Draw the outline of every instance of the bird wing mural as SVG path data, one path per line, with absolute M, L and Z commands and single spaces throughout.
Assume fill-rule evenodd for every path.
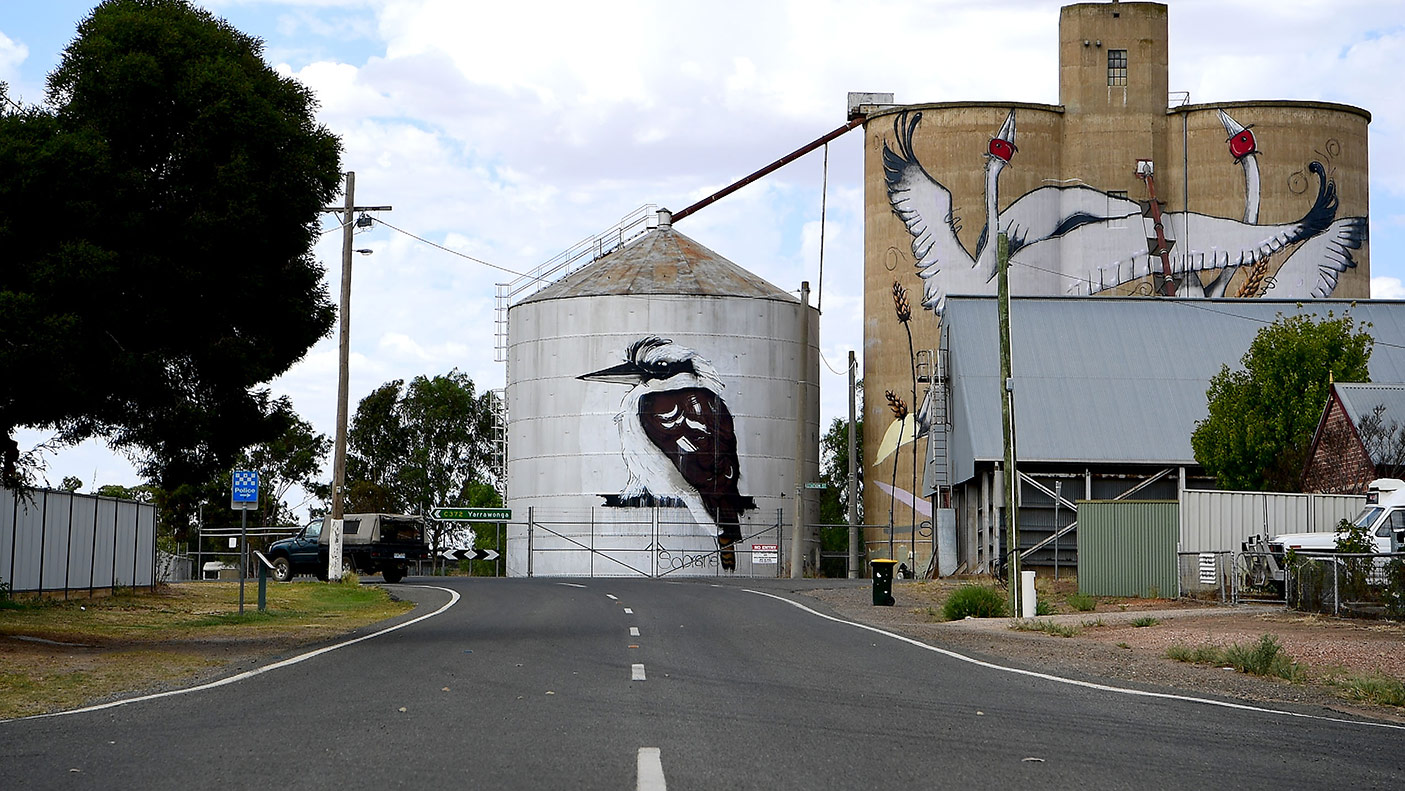
M 885 143 L 883 153 L 885 176 L 890 203 L 894 212 L 905 225 L 912 237 L 911 249 L 924 284 L 923 305 L 939 313 L 948 293 L 955 287 L 966 286 L 977 290 L 957 293 L 985 293 L 992 290 L 974 269 L 976 261 L 961 244 L 957 236 L 959 228 L 953 215 L 950 191 L 927 173 L 913 153 L 912 136 L 923 114 L 903 112 L 895 122 L 896 153 Z
M 950 191 L 927 172 L 915 154 L 913 141 L 922 113 L 902 112 L 894 121 L 894 146 L 883 145 L 885 178 L 891 208 L 912 236 L 912 253 L 924 283 L 923 306 L 940 315 L 948 294 L 994 294 L 987 230 L 996 226 L 1010 238 L 1011 292 L 1019 294 L 1094 294 L 1162 273 L 1160 256 L 1150 253 L 1148 224 L 1142 204 L 1083 185 L 1040 187 L 1022 195 L 1003 211 L 997 211 L 997 177 L 1014 152 L 1014 115 L 1012 111 L 986 154 L 986 218 L 974 257 L 960 244 Z M 1270 257 L 1287 250 L 1273 296 L 1331 296 L 1340 274 L 1356 264 L 1350 251 L 1361 248 L 1366 233 L 1364 217 L 1337 219 L 1338 191 L 1320 161 L 1307 165 L 1320 181 L 1314 202 L 1299 221 L 1268 225 L 1257 224 L 1260 185 L 1257 141 L 1252 130 L 1220 111 L 1230 155 L 1245 172 L 1245 208 L 1242 220 L 1184 211 L 1164 214 L 1163 226 L 1171 246 L 1167 256 L 1172 275 L 1184 281 L 1183 296 L 1221 296 L 1238 267 L 1255 266 L 1261 276 Z M 1213 278 L 1203 286 L 1200 271 Z
M 1357 265 L 1351 251 L 1359 249 L 1367 237 L 1367 225 L 1365 217 L 1351 217 L 1337 220 L 1323 233 L 1309 239 L 1294 251 L 1275 274 L 1267 295 L 1277 298 L 1324 298 L 1330 296 L 1336 287 L 1340 274 Z

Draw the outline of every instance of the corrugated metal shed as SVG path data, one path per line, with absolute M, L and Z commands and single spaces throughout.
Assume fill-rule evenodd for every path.
M 1392 422 L 1405 427 L 1405 384 L 1345 383 L 1338 382 L 1335 387 L 1347 415 L 1354 424 L 1359 424 L 1362 417 L 1371 415 L 1377 406 L 1385 406 L 1381 418 L 1385 426 L 1389 427 Z M 1374 357 L 1382 350 L 1378 344 L 1373 352 L 1372 377 L 1376 376 Z M 1384 460 L 1380 457 L 1371 459 L 1373 464 L 1379 464 Z M 1383 450 L 1382 446 L 1373 448 L 1377 451 Z
M 770 299 L 798 303 L 799 299 L 672 228 L 665 219 L 663 224 L 621 248 L 537 291 L 519 304 L 574 297 L 626 295 L 672 295 Z
M 1012 368 L 1015 384 L 1017 443 L 1020 462 L 1049 462 L 1180 465 L 1195 465 L 1190 439 L 1196 423 L 1207 415 L 1206 394 L 1210 379 L 1225 365 L 1236 369 L 1256 334 L 1278 316 L 1302 313 L 1323 318 L 1349 313 L 1378 340 L 1369 365 L 1373 380 L 1405 383 L 1405 302 L 1324 300 L 1305 302 L 1267 300 L 1031 297 L 1013 299 L 1011 308 Z M 1002 458 L 997 311 L 994 297 L 949 297 L 941 330 L 949 334 L 953 481 L 969 480 L 977 463 Z

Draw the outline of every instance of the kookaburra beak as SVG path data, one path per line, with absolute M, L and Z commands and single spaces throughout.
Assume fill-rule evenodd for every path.
M 645 370 L 633 362 L 626 362 L 615 366 L 576 377 L 581 380 L 606 382 L 629 385 L 635 385 L 643 381 Z

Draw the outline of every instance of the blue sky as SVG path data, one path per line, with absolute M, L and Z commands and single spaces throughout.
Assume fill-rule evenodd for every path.
M 844 123 L 846 91 L 892 91 L 900 103 L 970 100 L 1057 102 L 1057 1 L 1003 0 L 998 9 L 978 0 L 655 3 L 648 2 L 494 3 L 453 0 L 209 0 L 200 4 L 266 42 L 268 62 L 312 87 L 321 101 L 320 119 L 344 139 L 344 167 L 357 172 L 357 203 L 394 205 L 385 221 L 477 259 L 524 272 L 645 204 L 680 208 Z M 1405 3 L 1383 0 L 1170 0 L 1171 90 L 1190 91 L 1192 103 L 1254 99 L 1325 100 L 1370 109 L 1372 296 L 1405 298 L 1405 82 Z M 376 251 L 356 259 L 352 316 L 352 405 L 384 381 L 463 369 L 484 389 L 502 386 L 504 372 L 493 356 L 494 284 L 512 277 L 379 226 L 358 236 L 356 245 Z M 818 280 L 822 155 L 817 152 L 678 224 L 679 230 L 787 290 Z M 861 131 L 830 144 L 821 347 L 835 374 L 822 366 L 823 420 L 847 414 L 843 368 L 848 350 L 862 351 L 862 237 Z M 41 102 L 44 79 L 94 3 L 84 0 L 0 0 L 0 77 L 23 102 Z M 272 387 L 329 436 L 335 416 L 335 339 L 328 338 Z M 49 481 L 75 474 L 86 485 L 138 482 L 128 462 L 90 444 L 49 457 Z M 339 236 L 329 233 L 316 252 L 334 277 L 339 263 Z M 44 436 L 25 431 L 20 442 L 31 446 Z

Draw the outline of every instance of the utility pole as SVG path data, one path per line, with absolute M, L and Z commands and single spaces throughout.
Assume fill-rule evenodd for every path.
M 790 578 L 797 579 L 802 578 L 805 553 L 804 535 L 806 535 L 804 507 L 805 475 L 805 456 L 807 429 L 807 386 L 809 334 L 808 298 L 810 290 L 808 281 L 802 281 L 800 293 L 800 348 L 798 356 L 799 364 L 796 386 L 795 487 L 794 523 L 792 533 Z
M 1011 366 L 1010 313 L 1010 299 L 1008 281 L 1008 238 L 1003 232 L 998 235 L 998 306 L 1001 398 L 1004 440 L 1004 468 L 1005 508 L 1007 523 L 1007 569 L 1011 598 L 1011 613 L 1017 617 L 1021 610 L 1019 548 L 1019 536 L 1017 524 L 1018 480 L 1016 465 L 1013 380 Z
M 351 170 L 345 173 L 346 181 L 343 207 L 326 207 L 322 211 L 337 214 L 342 222 L 343 240 L 340 299 L 338 395 L 337 423 L 335 436 L 330 523 L 323 528 L 330 531 L 329 579 L 339 579 L 341 575 L 342 557 L 342 528 L 349 390 L 349 329 L 354 225 L 361 225 L 361 221 L 353 219 L 357 212 L 390 211 L 392 206 L 356 206 L 354 199 L 355 175 Z M 370 226 L 370 218 L 366 216 L 364 226 Z
M 856 355 L 852 349 L 848 354 L 849 397 L 848 402 L 849 411 L 848 440 L 848 475 L 847 479 L 849 536 L 848 578 L 855 579 L 859 576 L 858 546 L 860 529 L 857 518 L 857 476 L 856 453 Z

